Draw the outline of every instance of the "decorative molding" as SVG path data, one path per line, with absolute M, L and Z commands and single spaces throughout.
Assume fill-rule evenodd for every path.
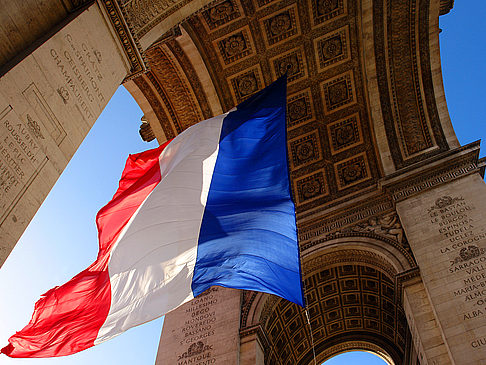
M 396 275 L 396 281 L 399 286 L 403 285 L 404 282 L 411 280 L 415 278 L 420 277 L 420 271 L 419 267 L 415 267 L 413 268 L 403 272 Z
M 382 270 L 388 274 L 391 278 L 395 277 L 397 273 L 394 267 L 379 254 L 365 250 L 353 249 L 344 249 L 342 250 L 323 254 L 308 260 L 304 260 L 303 265 L 303 276 L 306 277 L 321 269 L 330 267 L 337 264 L 365 264 L 380 268 Z
M 329 194 L 327 178 L 325 169 L 322 169 L 307 175 L 294 179 L 295 196 L 297 200 L 297 205 L 303 204 L 327 195 Z
M 158 40 L 148 47 L 145 53 L 153 49 L 168 43 L 174 40 L 183 34 L 179 25 L 177 25 L 162 35 Z
M 222 67 L 230 67 L 235 63 L 240 62 L 253 56 L 256 54 L 255 48 L 250 29 L 246 26 L 224 36 L 213 41 L 213 47 L 218 50 L 218 56 L 221 63 Z
M 321 26 L 340 17 L 347 15 L 347 0 L 309 0 L 311 5 L 312 13 L 312 22 L 314 27 Z
M 28 114 L 26 114 L 27 120 L 28 120 L 27 124 L 28 128 L 30 131 L 36 138 L 45 139 L 41 131 L 41 129 L 39 125 L 36 120 L 32 119 L 32 117 Z
M 264 88 L 265 84 L 262 75 L 261 67 L 258 63 L 258 65 L 239 73 L 235 74 L 228 78 L 228 83 L 236 105 L 240 103 L 248 98 L 260 90 Z
M 290 140 L 288 142 L 291 166 L 294 170 L 314 163 L 319 161 L 322 159 L 319 133 L 317 130 Z
M 333 155 L 344 151 L 354 147 L 363 143 L 363 137 L 361 123 L 358 112 L 354 114 L 342 119 L 327 124 L 327 128 L 330 148 Z
M 347 72 L 332 78 L 328 79 L 321 83 L 322 96 L 324 105 L 324 110 L 325 114 L 333 113 L 357 102 L 353 71 L 349 71 Z
M 136 85 L 140 90 L 148 101 L 162 127 L 166 138 L 171 139 L 175 137 L 179 133 L 175 129 L 170 117 L 172 116 L 173 111 L 169 108 L 169 116 L 167 113 L 159 99 L 165 97 L 165 94 L 160 92 L 162 91 L 159 84 L 153 85 L 152 80 L 149 79 L 150 73 L 145 76 L 142 75 L 134 78 L 133 80 Z
M 241 8 L 239 3 L 235 0 L 227 0 L 220 2 L 201 12 L 202 17 L 204 20 L 206 25 L 211 32 L 218 28 L 226 25 L 233 22 L 239 18 L 244 14 Z
M 147 51 L 147 58 L 151 65 L 151 70 L 146 75 L 161 98 L 164 108 L 167 112 L 168 118 L 173 125 L 174 130 L 179 133 L 209 116 L 211 112 L 204 94 L 197 97 L 193 89 L 200 87 L 198 91 L 203 91 L 198 78 L 189 66 L 190 64 L 183 54 L 175 41 L 171 41 L 166 44 L 155 47 Z M 185 62 L 184 67 L 182 67 L 181 62 Z
M 420 270 L 418 266 L 416 266 L 408 270 L 398 274 L 395 277 L 395 284 L 397 296 L 397 300 L 400 304 L 402 302 L 403 294 L 403 287 L 406 282 L 419 278 L 420 279 L 421 277 Z
M 128 59 L 130 66 L 130 72 L 126 79 L 133 78 L 147 71 L 148 69 L 147 64 L 142 52 L 141 47 L 125 20 L 126 18 L 123 13 L 118 2 L 120 0 L 100 0 L 100 2 L 104 7 L 111 23 L 119 40 Z
M 377 240 L 382 241 L 392 246 L 398 250 L 406 258 L 409 265 L 413 266 L 417 265 L 411 250 L 408 244 L 398 243 L 395 239 L 391 239 L 387 237 L 370 232 L 353 232 L 352 229 L 354 228 L 349 228 L 349 231 L 344 233 L 338 232 L 331 233 L 324 237 L 314 241 L 301 245 L 301 250 L 306 250 L 314 246 L 322 243 L 328 241 L 335 239 L 345 238 L 349 239 L 354 237 L 357 238 L 368 238 Z
M 334 164 L 335 173 L 337 178 L 337 185 L 339 190 L 341 190 L 360 183 L 365 181 L 371 179 L 371 174 L 367 157 L 365 152 L 359 154 L 346 159 Z
M 442 153 L 449 148 L 446 141 L 439 118 L 431 75 L 429 40 L 429 6 L 413 0 L 402 1 L 397 3 L 387 0 L 375 0 L 373 8 L 373 26 L 377 73 L 384 76 L 378 78 L 378 86 L 386 134 L 393 161 L 397 169 L 408 166 L 432 156 Z
M 377 193 L 377 183 L 381 173 L 373 143 L 373 137 L 366 97 L 362 66 L 356 50 L 359 45 L 359 3 L 340 0 L 307 0 L 302 2 L 275 0 L 241 1 L 233 0 L 229 2 L 220 0 L 196 15 L 189 17 L 184 25 L 201 55 L 212 79 L 223 110 L 228 110 L 262 88 L 288 69 L 289 76 L 287 121 L 290 159 L 292 164 L 290 175 L 294 192 L 303 188 L 302 184 L 312 176 L 314 182 L 306 181 L 305 193 L 300 196 L 297 208 L 300 220 L 351 201 L 360 195 Z M 221 24 L 207 25 L 208 9 L 213 9 L 216 4 L 228 4 L 221 7 Z M 320 21 L 316 27 L 312 26 L 313 9 L 319 13 Z M 228 44 L 227 40 L 231 40 L 235 48 L 226 54 Z M 327 127 L 336 120 L 343 121 L 342 125 L 333 124 L 331 132 Z M 329 145 L 330 133 L 334 137 L 334 146 Z M 335 164 L 340 167 L 338 176 L 334 168 Z M 318 48 L 323 63 L 319 63 Z M 340 176 L 341 180 L 339 187 L 337 180 Z M 351 161 L 354 157 L 360 161 Z
M 310 330 L 311 328 L 316 352 L 321 353 L 332 346 L 353 341 L 370 341 L 376 344 L 381 351 L 390 351 L 395 355 L 405 350 L 407 331 L 406 319 L 400 302 L 396 300 L 395 272 L 388 263 L 381 261 L 386 259 L 362 250 L 347 250 L 347 260 L 341 262 L 342 254 L 335 252 L 336 256 L 330 255 L 320 262 L 314 271 L 305 276 L 307 313 L 296 305 L 276 297 L 269 296 L 264 304 L 258 321 L 266 333 L 270 346 L 265 355 L 267 363 L 280 363 L 307 364 L 312 358 Z M 360 260 L 363 254 L 368 256 Z M 306 324 L 310 321 L 310 327 Z
M 316 61 L 320 72 L 326 70 L 330 67 L 349 61 L 351 58 L 349 31 L 349 24 L 315 39 L 314 42 Z
M 248 318 L 249 312 L 258 293 L 254 291 L 244 290 L 242 290 L 242 292 L 241 315 L 240 313 L 241 318 L 240 323 L 241 321 L 241 328 L 245 328 L 247 325 Z
M 377 236 L 387 240 L 391 240 L 401 247 L 403 247 L 407 252 L 411 253 L 411 250 L 407 240 L 399 218 L 395 211 L 385 214 L 371 217 L 364 221 L 353 226 L 347 227 L 335 233 L 336 234 L 356 233 L 373 234 L 373 236 Z
M 270 315 L 273 311 L 278 302 L 282 299 L 274 295 L 270 295 L 267 299 L 263 307 L 262 311 L 260 315 L 259 322 L 260 323 L 265 326 L 268 319 Z
M 305 80 L 308 76 L 308 69 L 304 51 L 302 48 L 298 47 L 275 57 L 270 58 L 269 61 L 271 65 L 274 78 L 275 79 L 287 73 L 288 77 L 288 84 L 290 85 L 295 82 Z
M 264 353 L 268 352 L 270 348 L 271 347 L 270 342 L 265 331 L 261 325 L 262 324 L 260 324 L 250 327 L 243 327 L 243 325 L 242 325 L 239 333 L 240 337 L 240 339 L 244 339 L 246 337 L 254 335 L 256 336 L 256 340 L 262 345 Z
M 265 38 L 265 40 L 267 47 L 271 47 L 281 43 L 281 42 L 285 42 L 297 36 L 301 35 L 297 5 L 295 4 L 283 9 L 279 9 L 277 13 L 273 13 L 261 19 L 260 20 L 260 25 Z
M 477 167 L 478 165 L 479 172 L 483 179 L 484 179 L 485 175 L 486 165 L 486 157 L 482 157 L 484 158 L 479 159 L 477 163 Z
M 324 237 L 333 232 L 336 232 L 344 227 L 352 225 L 373 216 L 391 211 L 395 208 L 390 198 L 383 196 L 379 196 L 373 199 L 370 199 L 365 202 L 340 210 L 339 213 L 333 213 L 313 219 L 313 221 L 304 223 L 299 226 L 299 240 L 304 246 L 309 241 Z
M 116 0 L 121 8 L 133 34 L 139 39 L 149 32 L 155 26 L 193 0 L 122 0 Z
M 478 161 L 478 156 L 479 150 L 475 143 L 463 147 L 453 152 L 454 154 L 438 161 L 435 167 L 433 164 L 412 174 L 402 174 L 402 176 L 392 177 L 383 181 L 382 184 L 383 189 L 390 194 L 394 202 L 399 202 L 419 193 L 474 173 L 479 172 Z
M 175 39 L 170 39 L 166 44 L 166 45 L 177 61 L 179 65 L 179 69 L 183 71 L 184 76 L 187 80 L 198 103 L 200 108 L 203 115 L 203 119 L 207 119 L 213 116 L 213 113 L 207 97 L 205 91 L 203 84 L 198 75 L 193 65 L 188 57 L 179 44 Z
M 213 345 L 207 345 L 202 341 L 198 341 L 191 344 L 184 353 L 178 356 L 178 361 L 182 362 L 185 358 L 190 358 L 203 353 L 209 351 L 213 350 Z
M 315 114 L 311 90 L 308 88 L 296 93 L 288 96 L 287 101 L 287 128 L 290 130 L 298 127 L 311 121 L 315 120 Z

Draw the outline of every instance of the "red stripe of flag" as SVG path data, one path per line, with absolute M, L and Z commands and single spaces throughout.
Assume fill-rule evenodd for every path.
M 160 154 L 170 141 L 157 148 L 129 156 L 120 180 L 119 187 L 112 200 L 98 212 L 96 220 L 99 240 L 99 251 L 96 261 L 65 284 L 54 288 L 45 293 L 36 304 L 32 318 L 27 326 L 9 338 L 9 344 L 0 351 L 11 357 L 52 357 L 72 354 L 93 346 L 99 330 L 105 321 L 111 305 L 111 291 L 108 264 L 111 250 L 122 230 L 141 204 L 161 180 L 160 168 L 158 163 Z

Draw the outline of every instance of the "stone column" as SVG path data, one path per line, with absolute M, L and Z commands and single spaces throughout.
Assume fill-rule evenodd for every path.
M 213 287 L 201 295 L 165 316 L 162 333 L 156 360 L 156 365 L 210 365 L 214 364 L 229 365 L 239 365 L 239 332 L 241 300 L 241 294 L 239 290 L 217 287 Z
M 409 303 L 409 311 L 414 313 L 416 326 L 424 345 L 428 333 L 426 327 L 433 321 L 429 310 L 425 310 L 423 317 L 420 313 L 424 307 L 424 302 L 429 301 L 439 330 L 450 357 L 451 364 L 480 364 L 486 360 L 486 185 L 477 172 L 435 187 L 397 203 L 397 209 L 419 267 L 424 286 L 423 290 L 412 287 L 405 290 Z
M 98 5 L 93 4 L 13 68 L 0 79 L 0 262 L 1 266 L 72 156 L 129 70 L 127 62 Z
M 239 365 L 264 365 L 264 354 L 263 347 L 260 341 L 259 336 L 259 331 L 260 327 L 256 325 L 256 327 L 248 329 L 243 333 L 241 334 L 240 351 L 240 360 Z
M 420 278 L 415 278 L 403 284 L 404 289 L 403 296 L 403 304 L 411 334 L 413 344 L 413 348 L 416 352 L 421 365 L 445 365 L 452 364 L 447 348 L 444 343 L 443 338 L 424 287 L 423 283 Z

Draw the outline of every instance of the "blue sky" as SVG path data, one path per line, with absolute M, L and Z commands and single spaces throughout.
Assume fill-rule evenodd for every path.
M 117 186 L 127 155 L 156 146 L 155 142 L 148 144 L 141 141 L 138 130 L 142 113 L 127 91 L 121 86 L 73 158 L 0 272 L 0 346 L 6 344 L 9 336 L 24 326 L 30 318 L 34 304 L 42 293 L 55 286 L 63 283 L 85 268 L 95 259 L 97 252 L 97 234 L 94 221 L 97 211 L 110 200 Z M 440 36 L 443 75 L 449 112 L 461 145 L 486 137 L 486 75 L 485 71 L 486 49 L 483 26 L 486 15 L 486 2 L 477 0 L 473 1 L 458 1 L 450 14 L 440 18 L 442 32 Z M 49 359 L 10 359 L 0 354 L 0 364 L 119 364 L 153 364 L 160 334 L 162 323 L 160 319 L 133 329 L 110 341 L 70 357 Z M 370 354 L 349 353 L 340 361 L 341 356 L 331 360 L 325 365 L 351 364 L 376 365 L 385 363 L 375 357 L 377 363 L 365 358 Z M 482 150 L 481 157 L 486 155 Z

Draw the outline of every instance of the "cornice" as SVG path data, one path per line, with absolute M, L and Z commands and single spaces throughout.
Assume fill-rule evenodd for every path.
M 484 158 L 479 159 L 477 164 L 478 166 L 480 175 L 484 178 L 485 174 L 486 166 L 486 157 L 482 157 Z
M 420 281 L 421 279 L 421 275 L 420 270 L 418 266 L 398 274 L 395 277 L 395 286 L 396 290 L 397 300 L 401 303 L 403 296 L 403 289 L 407 282 L 411 281 L 413 282 Z
M 454 0 L 440 0 L 440 6 L 439 15 L 443 15 L 448 14 L 453 7 L 454 5 Z
M 242 339 L 249 336 L 256 334 L 257 340 L 261 343 L 264 350 L 265 351 L 266 351 L 270 348 L 270 344 L 266 334 L 261 325 L 259 324 L 254 326 L 243 328 L 240 331 L 240 338 Z
M 312 220 L 299 225 L 299 241 L 303 243 L 317 238 L 326 236 L 331 233 L 339 230 L 344 227 L 349 226 L 372 216 L 394 210 L 393 203 L 389 197 L 382 195 L 378 195 L 352 205 L 346 206 Z
M 430 159 L 421 162 L 399 171 L 394 174 L 387 177 L 381 181 L 381 186 L 382 190 L 390 195 L 395 203 L 406 199 L 410 197 L 438 186 L 455 180 L 480 171 L 480 166 L 478 162 L 479 152 L 479 141 L 477 141 L 457 149 L 449 151 Z

